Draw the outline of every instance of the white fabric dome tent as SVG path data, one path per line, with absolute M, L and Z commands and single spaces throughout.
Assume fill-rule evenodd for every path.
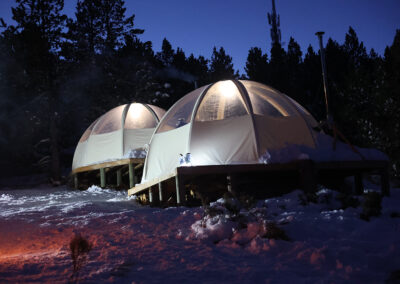
M 227 80 L 204 86 L 191 92 L 174 104 L 161 121 L 151 139 L 150 146 L 143 173 L 142 183 L 171 174 L 178 167 L 182 164 L 182 158 L 190 154 L 190 161 L 186 160 L 191 166 L 210 165 L 245 164 L 259 163 L 259 158 L 269 150 L 276 150 L 282 148 L 287 144 L 305 145 L 312 148 L 317 147 L 312 127 L 317 126 L 315 119 L 302 107 L 296 102 L 287 96 L 272 88 L 259 83 L 243 80 Z
M 129 158 L 144 158 L 141 151 L 150 140 L 155 128 L 165 113 L 165 110 L 149 104 L 132 103 L 119 106 L 110 110 L 92 123 L 82 136 L 76 148 L 73 159 L 72 170 L 75 171 L 80 168 L 109 161 L 112 161 Z

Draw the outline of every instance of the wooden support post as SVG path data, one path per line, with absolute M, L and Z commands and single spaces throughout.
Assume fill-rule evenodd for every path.
M 103 189 L 104 188 L 106 184 L 106 179 L 105 170 L 106 169 L 102 168 L 100 170 L 100 185 Z
M 175 176 L 176 188 L 176 201 L 179 206 L 180 203 L 180 187 L 178 175 Z
M 122 182 L 122 170 L 120 169 L 118 169 L 116 173 L 117 175 L 117 187 L 121 186 Z
M 149 190 L 149 202 L 152 203 L 153 203 L 153 194 L 152 187 L 150 187 Z
M 302 187 L 305 192 L 316 192 L 317 188 L 317 186 L 315 168 L 313 161 L 309 160 L 299 161 L 299 171 L 301 183 Z
M 134 187 L 135 183 L 135 178 L 134 165 L 131 163 L 129 163 L 129 174 L 130 188 Z
M 159 202 L 162 203 L 163 199 L 162 186 L 162 182 L 158 183 L 159 198 Z
M 176 199 L 177 205 L 184 205 L 185 201 L 185 192 L 184 181 L 182 177 L 178 177 L 178 173 L 175 177 L 176 187 Z
M 232 183 L 231 176 L 229 175 L 227 175 L 227 188 L 228 192 L 232 193 Z
M 364 190 L 364 188 L 362 180 L 362 174 L 360 173 L 354 176 L 355 189 L 355 193 L 356 195 L 360 195 L 363 194 Z
M 79 184 L 78 179 L 78 174 L 76 174 L 78 173 L 74 174 L 74 188 L 77 189 L 78 189 Z
M 387 167 L 385 167 L 385 168 L 381 170 L 381 191 L 383 196 L 390 196 L 390 184 L 389 175 L 389 171 Z

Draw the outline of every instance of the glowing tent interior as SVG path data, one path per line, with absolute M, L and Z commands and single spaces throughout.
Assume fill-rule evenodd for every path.
M 292 188 L 302 188 L 306 191 L 315 191 L 318 183 L 340 188 L 345 179 L 350 176 L 355 178 L 357 192 L 362 192 L 361 174 L 372 171 L 382 176 L 382 192 L 389 193 L 387 161 L 381 152 L 362 157 L 350 149 L 349 145 L 338 142 L 338 152 L 333 149 L 332 138 L 313 129 L 319 125 L 309 112 L 288 96 L 270 87 L 256 82 L 243 80 L 227 80 L 204 86 L 195 90 L 183 97 L 173 105 L 160 122 L 152 136 L 144 165 L 141 183 L 128 190 L 128 195 L 135 195 L 146 202 L 164 204 L 178 204 L 196 202 L 206 195 L 209 201 L 225 191 L 235 192 L 234 187 L 262 195 L 273 194 L 271 190 L 277 190 L 274 194 L 282 194 L 279 187 Z
M 148 144 L 156 126 L 165 113 L 165 110 L 149 104 L 132 103 L 119 106 L 112 109 L 94 121 L 84 133 L 78 143 L 73 158 L 72 171 L 74 174 L 107 167 L 108 168 L 114 165 L 129 164 L 130 160 L 144 161 L 145 155 L 144 146 Z
M 259 157 L 267 151 L 279 149 L 289 144 L 305 145 L 311 147 L 316 146 L 313 128 L 318 125 L 310 113 L 292 99 L 268 86 L 251 81 L 241 80 L 228 80 L 219 82 L 195 90 L 182 98 L 170 109 L 160 123 L 152 137 L 143 175 L 143 180 L 150 180 L 168 174 L 181 164 L 181 155 L 186 157 L 186 162 L 193 166 L 206 165 L 248 164 L 259 162 Z M 167 145 L 169 151 L 164 151 Z M 190 153 L 187 157 L 186 153 Z

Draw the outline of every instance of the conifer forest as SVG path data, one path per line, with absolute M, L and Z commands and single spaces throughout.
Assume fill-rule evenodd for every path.
M 164 37 L 161 52 L 155 52 L 151 42 L 140 41 L 140 35 L 147 32 L 135 25 L 135 16 L 127 14 L 124 0 L 78 0 L 74 18 L 63 14 L 64 0 L 17 0 L 12 10 L 13 23 L 0 21 L 0 176 L 25 175 L 37 173 L 48 174 L 52 180 L 58 181 L 68 174 L 74 150 L 81 135 L 90 124 L 101 115 L 114 107 L 134 101 L 153 104 L 167 109 L 184 95 L 198 87 L 220 80 L 233 78 L 253 80 L 271 86 L 293 98 L 310 111 L 317 120 L 324 120 L 325 112 L 321 66 L 319 51 L 309 45 L 305 54 L 294 37 L 284 44 L 276 41 L 268 51 L 265 47 L 253 47 L 248 52 L 244 75 L 233 67 L 232 58 L 222 46 L 213 46 L 211 58 L 185 53 L 182 48 L 174 46 Z M 342 45 L 328 34 L 325 40 L 328 85 L 332 102 L 332 111 L 339 129 L 353 144 L 363 147 L 374 147 L 386 153 L 391 160 L 391 175 L 400 176 L 400 29 L 393 36 L 393 41 L 381 56 L 364 44 L 354 28 L 349 27 Z

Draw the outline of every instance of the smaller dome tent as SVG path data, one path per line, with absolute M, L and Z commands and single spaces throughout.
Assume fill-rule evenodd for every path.
M 313 129 L 318 124 L 310 113 L 291 98 L 270 87 L 256 82 L 244 80 L 226 80 L 202 87 L 191 92 L 174 104 L 161 121 L 152 137 L 143 173 L 142 182 L 149 181 L 172 173 L 177 166 L 178 168 L 189 152 L 191 157 L 186 159 L 192 166 L 209 165 L 246 164 L 259 163 L 259 159 L 266 151 L 279 149 L 284 147 L 288 144 L 304 145 L 313 148 L 317 147 Z
M 149 104 L 132 103 L 119 106 L 112 109 L 93 122 L 84 133 L 79 141 L 75 151 L 73 159 L 72 170 L 75 171 L 79 168 L 104 162 L 130 158 L 144 158 L 142 151 L 147 143 L 148 144 L 154 131 L 160 120 L 165 113 L 165 110 Z

